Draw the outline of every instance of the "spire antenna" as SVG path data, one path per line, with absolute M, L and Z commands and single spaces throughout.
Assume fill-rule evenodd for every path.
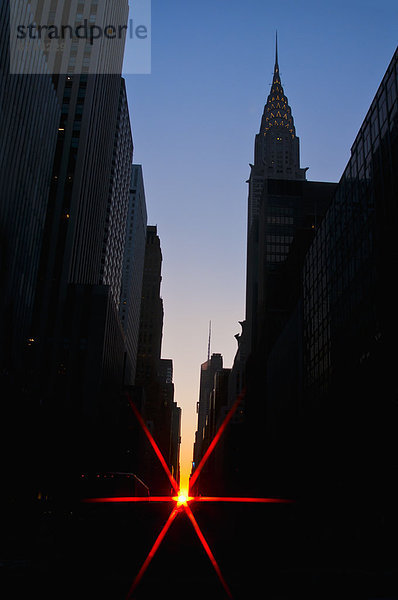
M 209 361 L 210 360 L 211 342 L 211 321 L 210 319 L 209 326 L 209 330 L 208 347 L 208 356 L 207 360 Z
M 275 46 L 275 69 L 276 71 L 279 67 L 278 62 L 278 36 L 277 31 L 276 29 Z

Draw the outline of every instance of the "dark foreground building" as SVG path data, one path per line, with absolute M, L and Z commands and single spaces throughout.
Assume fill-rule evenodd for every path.
M 124 386 L 134 382 L 145 239 L 139 236 L 146 225 L 145 198 L 141 201 L 143 225 L 133 232 L 131 198 L 133 146 L 125 82 L 120 75 L 123 61 L 123 43 L 107 44 L 105 38 L 98 39 L 97 52 L 86 44 L 83 61 L 75 39 L 61 54 L 67 68 L 58 70 L 56 63 L 61 57 L 45 44 L 40 57 L 28 56 L 36 65 L 41 63 L 43 73 L 36 75 L 8 75 L 8 38 L 4 37 L 1 52 L 2 147 L 1 152 L 2 206 L 1 236 L 4 291 L 2 295 L 1 328 L 4 335 L 0 350 L 2 372 L 7 379 L 3 388 L 9 409 L 4 422 L 12 433 L 14 451 L 10 453 L 10 472 L 28 471 L 28 477 L 16 476 L 22 483 L 17 495 L 28 501 L 63 498 L 72 493 L 82 472 L 122 471 L 132 465 L 126 452 L 132 450 L 126 439 Z M 92 22 L 104 11 L 110 23 L 125 23 L 128 17 L 128 0 L 94 2 L 89 5 L 65 3 L 21 2 L 21 15 L 41 23 L 60 17 L 62 7 L 73 23 L 86 18 Z M 130 302 L 134 295 L 134 307 L 130 314 L 123 313 L 121 302 Z M 2 23 L 6 32 L 9 18 L 5 3 L 1 10 Z M 54 68 L 52 77 L 46 74 L 49 65 Z M 16 383 L 13 389 L 5 387 L 11 382 Z M 105 69 L 109 62 L 112 66 L 111 73 Z M 126 328 L 122 316 L 130 320 Z M 134 252 L 130 246 L 134 235 Z
M 240 390 L 244 390 L 243 412 L 232 422 L 223 444 L 225 492 L 295 498 L 295 510 L 279 524 L 275 539 L 283 548 L 284 561 L 275 566 L 276 589 L 290 597 L 302 585 L 306 593 L 322 594 L 327 590 L 359 597 L 395 597 L 397 586 L 396 516 L 398 463 L 395 440 L 398 421 L 397 388 L 395 377 L 398 291 L 394 281 L 398 266 L 396 235 L 398 223 L 398 55 L 396 51 L 351 149 L 351 157 L 337 187 L 328 184 L 270 179 L 265 180 L 256 218 L 259 233 L 249 240 L 248 258 L 252 262 L 247 285 L 252 282 L 247 315 L 252 320 L 248 335 L 244 325 L 233 370 L 231 401 Z M 317 215 L 306 208 L 296 222 L 297 207 L 310 206 L 302 199 L 313 191 L 326 199 Z M 283 226 L 288 240 L 268 237 L 283 235 L 275 226 Z M 242 367 L 241 354 L 249 356 Z
M 340 532 L 350 530 L 346 537 L 381 569 L 388 570 L 396 557 L 391 544 L 397 522 L 395 508 L 398 499 L 394 482 L 398 474 L 398 461 L 394 439 L 398 423 L 397 386 L 395 377 L 398 291 L 394 281 L 398 268 L 398 252 L 395 238 L 398 222 L 398 55 L 396 51 L 351 149 L 351 156 L 330 207 L 307 254 L 303 272 L 304 394 L 302 428 L 304 443 L 302 462 L 302 494 L 330 498 L 336 512 L 330 518 L 333 528 Z
M 35 412 L 28 393 L 30 379 L 27 367 L 27 360 L 33 343 L 31 329 L 35 289 L 39 267 L 41 246 L 45 224 L 54 154 L 56 146 L 60 112 L 60 108 L 53 83 L 39 47 L 24 57 L 27 71 L 35 65 L 41 65 L 40 74 L 10 74 L 9 17 L 9 2 L 2 2 L 0 8 L 0 28 L 2 32 L 0 40 L 0 289 L 0 382 L 2 399 L 0 421 L 0 428 L 3 482 L 4 491 L 2 499 L 12 501 L 19 497 L 22 486 L 21 469 L 29 471 L 31 465 L 29 452 L 23 441 L 30 437 L 33 416 Z M 24 11 L 24 1 L 14 1 L 13 11 Z

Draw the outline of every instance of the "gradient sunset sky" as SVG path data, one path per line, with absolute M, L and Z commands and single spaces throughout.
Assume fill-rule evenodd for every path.
M 152 0 L 152 71 L 150 75 L 127 75 L 126 79 L 135 149 L 134 162 L 143 165 L 149 224 L 157 225 L 163 253 L 162 292 L 165 313 L 162 356 L 174 360 L 175 399 L 183 411 L 181 462 L 183 480 L 187 478 L 191 465 L 199 387 L 200 364 L 207 359 L 208 325 L 212 321 L 212 351 L 223 354 L 225 367 L 231 367 L 237 346 L 234 335 L 240 332 L 238 321 L 244 319 L 245 309 L 247 181 L 253 159 L 254 142 L 272 79 L 275 56 L 275 30 L 278 34 L 281 81 L 291 107 L 301 148 L 301 167 L 308 167 L 308 180 L 338 181 L 348 160 L 351 146 L 397 45 L 398 7 L 396 0 L 296 1 L 238 0 Z

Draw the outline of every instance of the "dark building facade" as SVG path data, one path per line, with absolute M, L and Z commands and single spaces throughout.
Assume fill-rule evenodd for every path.
M 122 283 L 120 298 L 119 314 L 126 339 L 126 346 L 132 368 L 125 382 L 128 386 L 134 384 L 136 371 L 139 333 L 142 289 L 145 255 L 147 219 L 147 214 L 142 166 L 133 164 L 130 186 L 128 211 L 126 223 L 125 240 L 125 247 L 123 260 Z
M 51 182 L 41 238 L 39 263 L 34 289 L 33 316 L 28 337 L 31 341 L 29 351 L 29 383 L 27 387 L 31 406 L 35 406 L 38 414 L 37 429 L 40 433 L 38 442 L 34 444 L 41 496 L 62 495 L 62 490 L 56 490 L 54 472 L 63 468 L 76 480 L 80 470 L 88 461 L 88 452 L 93 459 L 100 456 L 87 443 L 99 422 L 109 423 L 109 435 L 116 417 L 108 419 L 107 414 L 119 411 L 115 397 L 122 392 L 126 353 L 119 351 L 124 343 L 124 334 L 118 322 L 118 307 L 133 148 L 124 82 L 120 76 L 123 59 L 123 47 L 118 44 L 111 48 L 100 41 L 102 51 L 86 56 L 87 67 L 77 68 L 75 42 L 64 48 L 62 60 L 68 61 L 67 70 L 57 70 L 51 50 L 45 55 L 53 74 L 53 81 L 61 112 L 57 126 L 58 134 L 52 160 Z M 38 23 L 51 22 L 60 7 L 76 13 L 70 15 L 74 23 L 81 20 L 80 5 L 54 3 L 32 2 L 31 9 Z M 89 19 L 105 7 L 114 23 L 128 18 L 128 3 L 123 0 L 112 3 L 94 3 L 84 8 L 90 11 Z M 110 60 L 115 67 L 114 74 L 104 74 L 102 61 Z M 72 437 L 76 451 L 73 460 L 70 455 Z M 64 486 L 73 489 L 65 476 Z M 116 386 L 110 394 L 111 380 Z
M 100 284 L 110 286 L 116 308 L 119 308 L 123 261 L 125 251 L 127 214 L 128 210 L 130 189 L 130 182 L 132 173 L 133 145 L 125 80 L 120 78 L 120 94 L 113 153 L 108 202 L 101 262 Z
M 32 314 L 33 298 L 39 261 L 39 255 L 49 192 L 53 154 L 55 147 L 60 110 L 51 78 L 39 50 L 25 57 L 27 63 L 42 63 L 42 74 L 32 75 L 14 75 L 9 72 L 10 53 L 8 32 L 9 26 L 9 2 L 2 2 L 0 15 L 2 35 L 0 54 L 0 108 L 0 124 L 1 146 L 0 154 L 1 202 L 1 296 L 2 302 L 1 317 L 2 342 L 1 346 L 2 364 L 6 355 L 15 364 L 15 358 L 28 343 Z M 20 2 L 21 11 L 24 5 Z
M 43 56 L 39 48 L 24 56 L 26 70 L 37 74 L 10 74 L 9 15 L 9 2 L 5 1 L 0 5 L 0 26 L 2 33 L 0 41 L 0 383 L 2 391 L 1 437 L 2 443 L 2 468 L 5 497 L 17 499 L 21 491 L 19 484 L 30 487 L 29 476 L 23 483 L 18 473 L 20 468 L 29 470 L 30 456 L 23 441 L 29 438 L 35 412 L 27 394 L 27 387 L 30 380 L 26 362 L 33 342 L 31 335 L 34 295 L 39 265 L 41 245 L 47 211 L 53 159 L 56 144 L 60 110 L 55 90 Z M 25 3 L 15 0 L 12 10 L 23 12 L 26 8 Z M 39 73 L 33 68 L 41 65 Z
M 394 282 L 398 259 L 395 235 L 398 219 L 398 101 L 397 97 L 398 55 L 396 51 L 355 140 L 351 149 L 351 155 L 330 207 L 307 254 L 303 271 L 304 369 L 303 434 L 307 442 L 303 452 L 303 495 L 315 493 L 313 482 L 315 472 L 318 480 L 317 492 L 321 495 L 327 488 L 336 509 L 333 525 L 339 532 L 351 522 L 351 540 L 380 569 L 387 570 L 392 557 L 389 546 L 391 532 L 396 530 L 395 506 L 397 499 L 392 484 L 397 475 L 398 464 L 394 441 L 398 418 L 395 374 L 397 325 L 397 288 Z

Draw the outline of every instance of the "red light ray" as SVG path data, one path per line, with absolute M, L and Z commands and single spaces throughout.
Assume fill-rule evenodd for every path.
M 170 496 L 153 496 L 135 497 L 127 496 L 125 497 L 114 497 L 92 498 L 88 498 L 83 500 L 84 503 L 124 503 L 133 502 L 170 502 L 174 499 Z
M 294 501 L 289 499 L 269 498 L 247 497 L 213 497 L 200 496 L 196 497 L 192 497 L 192 501 L 197 502 L 221 502 L 244 503 L 293 503 Z
M 243 391 L 238 397 L 228 413 L 204 455 L 201 460 L 198 466 L 195 470 L 190 480 L 189 487 L 192 488 L 196 482 L 205 464 L 219 441 L 224 431 L 237 409 L 244 396 L 245 392 Z
M 129 403 L 136 417 L 144 431 L 162 466 L 173 488 L 178 495 L 179 491 L 179 487 L 176 481 L 171 473 L 165 460 L 161 452 L 152 435 L 146 425 L 140 413 L 137 408 L 132 401 L 129 396 Z
M 193 526 L 195 531 L 205 550 L 207 555 L 209 558 L 225 591 L 228 597 L 232 598 L 231 592 L 222 574 L 218 564 L 203 534 L 189 506 L 185 505 L 184 507 L 185 511 Z
M 126 600 L 130 600 L 147 569 L 178 513 L 184 510 L 190 520 L 199 539 L 228 597 L 232 598 L 231 592 L 222 574 L 219 566 L 189 506 L 190 502 L 217 502 L 250 503 L 290 503 L 295 502 L 289 499 L 244 497 L 221 497 L 199 496 L 194 497 L 188 496 L 182 504 L 180 500 L 180 491 L 177 483 L 171 473 L 161 452 L 137 408 L 129 397 L 129 402 L 137 419 L 144 431 L 178 496 L 153 496 L 137 497 L 91 498 L 82 501 L 88 503 L 148 502 L 175 502 L 175 506 L 136 576 L 127 596 Z M 217 433 L 194 473 L 190 482 L 190 489 L 197 480 L 204 466 L 217 444 L 226 427 L 244 396 L 244 390 L 237 399 L 225 418 Z
M 147 556 L 136 577 L 135 578 L 126 598 L 126 600 L 130 599 L 147 569 L 150 563 L 154 557 L 164 538 L 171 525 L 175 519 L 180 510 L 179 508 L 175 507 L 162 529 Z

